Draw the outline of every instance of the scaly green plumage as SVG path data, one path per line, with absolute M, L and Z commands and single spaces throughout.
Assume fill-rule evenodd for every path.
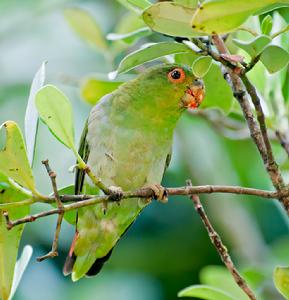
M 175 68 L 181 67 L 177 65 L 160 65 L 144 72 L 135 79 L 124 84 L 111 94 L 104 96 L 101 100 L 92 110 L 88 119 L 87 128 L 84 133 L 80 148 L 82 156 L 86 158 L 88 164 L 92 170 L 103 182 L 107 186 L 120 186 L 124 191 L 135 190 L 140 188 L 147 184 L 160 183 L 166 166 L 167 158 L 170 153 L 174 129 L 183 109 L 180 105 L 181 100 L 189 86 L 193 84 L 194 77 L 189 69 L 182 67 L 185 73 L 185 80 L 181 83 L 173 83 L 168 78 L 168 73 Z M 96 260 L 106 256 L 147 203 L 144 199 L 123 199 L 120 204 L 114 203 L 109 203 L 105 214 L 101 205 L 83 208 L 78 211 L 77 231 L 78 233 L 74 249 L 74 255 L 75 261 L 72 272 L 72 280 L 78 280 L 88 272 Z M 78 171 L 76 186 L 76 191 L 85 193 L 92 183 L 85 179 L 86 183 L 82 189 L 84 174 Z

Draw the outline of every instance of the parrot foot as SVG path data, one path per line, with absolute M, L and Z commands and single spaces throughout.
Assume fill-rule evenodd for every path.
M 111 186 L 108 188 L 110 192 L 110 198 L 112 201 L 116 201 L 117 202 L 121 200 L 123 196 L 123 191 L 121 187 L 113 186 Z
M 153 198 L 154 199 L 162 203 L 167 203 L 168 201 L 168 193 L 166 189 L 167 188 L 165 188 L 159 184 L 148 184 L 150 185 L 146 185 L 142 188 L 147 189 L 145 188 L 151 189 L 154 195 Z

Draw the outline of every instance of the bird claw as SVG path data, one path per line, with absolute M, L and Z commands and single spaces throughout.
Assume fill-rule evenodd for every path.
M 110 195 L 109 195 L 111 200 L 116 202 L 120 201 L 123 196 L 123 191 L 121 187 L 113 186 L 111 186 L 107 189 L 109 189 Z
M 167 188 L 165 188 L 159 184 L 150 184 L 143 187 L 146 188 L 151 189 L 153 193 L 153 197 L 152 198 L 162 203 L 167 203 L 168 201 L 168 193 L 166 189 Z

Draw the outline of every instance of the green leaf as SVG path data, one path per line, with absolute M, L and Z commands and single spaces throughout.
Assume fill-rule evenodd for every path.
M 154 60 L 167 55 L 179 53 L 189 53 L 192 51 L 188 47 L 183 44 L 171 42 L 160 42 L 162 43 L 151 44 L 147 47 L 136 51 L 130 54 L 123 59 L 120 63 L 118 69 L 118 73 L 127 72 L 135 67 L 147 62 Z
M 182 290 L 178 293 L 178 297 L 192 297 L 209 300 L 236 300 L 236 299 L 226 292 L 214 287 L 205 285 L 193 285 Z
M 184 64 L 189 66 L 193 65 L 194 61 L 199 57 L 200 57 L 200 54 L 194 53 L 196 52 L 192 52 L 190 53 L 176 54 L 175 57 L 175 62 L 180 64 Z
M 16 279 L 17 279 L 15 267 L 17 256 L 19 244 L 22 234 L 25 225 L 20 225 L 8 231 L 6 227 L 6 223 L 2 214 L 4 212 L 0 209 L 0 296 L 2 300 L 8 300 L 13 283 L 13 279 L 16 275 Z M 1 204 L 5 203 L 16 202 L 27 199 L 27 195 L 23 193 L 11 185 L 8 177 L 0 173 L 0 182 L 2 186 L 0 196 L 0 202 Z M 29 206 L 19 206 L 19 207 L 7 209 L 9 216 L 12 220 L 17 219 L 23 217 L 29 213 Z M 3 184 L 5 186 L 3 189 Z M 14 275 L 14 269 L 15 271 L 15 275 Z
M 278 11 L 278 12 L 287 23 L 288 25 L 289 21 L 289 10 L 286 8 L 280 8 Z
M 116 0 L 127 9 L 136 14 L 138 14 L 140 11 L 141 10 L 137 7 L 128 2 L 128 0 Z
M 26 245 L 23 250 L 21 256 L 17 262 L 16 263 L 15 268 L 13 281 L 11 291 L 9 296 L 9 300 L 11 300 L 13 297 L 15 293 L 20 282 L 24 272 L 27 267 L 30 260 L 33 252 L 33 248 L 29 245 Z
M 6 132 L 6 144 L 4 149 L 0 153 L 0 172 L 11 178 L 19 184 L 32 191 L 37 193 L 36 191 L 34 179 L 30 165 L 27 156 L 23 137 L 21 131 L 16 123 L 12 121 L 8 121 L 0 126 L 0 129 L 5 128 Z
M 197 78 L 201 78 L 205 76 L 208 72 L 212 64 L 212 58 L 209 56 L 202 56 L 198 58 L 193 62 L 192 69 L 194 74 Z
M 198 7 L 199 1 L 197 0 L 174 0 L 174 2 L 187 7 L 196 8 Z
M 273 21 L 271 15 L 267 15 L 263 20 L 261 26 L 261 30 L 264 35 L 269 35 L 272 29 L 273 23 Z
M 248 298 L 240 288 L 234 280 L 232 276 L 226 268 L 222 266 L 207 266 L 201 270 L 200 276 L 200 280 L 202 284 L 208 285 L 226 291 L 236 299 L 241 300 L 248 300 Z
M 283 7 L 288 7 L 289 5 L 288 0 L 283 0 L 279 1 L 274 1 L 274 3 L 270 5 L 264 7 L 256 11 L 253 15 L 261 15 L 277 9 L 279 9 Z
M 263 285 L 267 278 L 265 273 L 264 269 L 259 269 L 255 267 L 250 267 L 242 271 L 242 274 L 244 278 L 251 287 L 256 290 L 262 286 L 260 285 Z
M 201 36 L 202 34 L 194 30 L 191 25 L 192 16 L 193 16 L 196 10 L 192 8 L 183 6 L 173 2 L 161 2 L 151 6 L 143 12 L 143 19 L 146 24 L 153 30 L 171 36 L 186 37 Z
M 89 13 L 82 9 L 78 8 L 67 8 L 64 12 L 65 18 L 73 30 L 83 39 L 92 46 L 100 50 L 105 51 L 107 50 L 107 46 L 106 41 L 101 30 L 101 29 L 95 20 Z
M 289 102 L 289 71 L 288 69 L 285 75 L 284 82 L 282 88 L 282 92 L 285 102 Z
M 257 37 L 251 41 L 247 42 L 238 40 L 237 39 L 233 39 L 233 42 L 239 47 L 248 53 L 251 57 L 255 57 L 260 54 L 271 41 L 271 38 L 265 35 L 260 35 L 262 36 Z
M 145 0 L 127 0 L 127 2 L 128 2 L 136 7 L 137 7 L 142 10 L 143 10 L 150 6 L 152 4 L 149 1 Z
M 289 268 L 287 267 L 276 267 L 273 275 L 274 283 L 279 292 L 287 299 L 289 299 Z
M 44 123 L 48 126 L 51 131 L 58 139 L 61 142 L 70 149 L 75 150 L 74 139 L 74 132 L 72 110 L 71 105 L 67 97 L 58 89 L 54 86 L 50 85 L 46 85 L 37 92 L 36 99 L 36 106 L 39 113 L 40 117 Z
M 248 17 L 252 15 L 258 11 L 266 9 L 266 11 L 272 9 L 271 5 L 279 4 L 282 6 L 289 5 L 288 0 L 282 0 L 278 1 L 274 0 L 252 0 L 248 1 L 240 0 L 218 0 L 214 1 L 206 2 L 199 7 L 196 11 L 191 21 L 192 26 L 195 31 L 197 31 L 208 34 L 222 34 L 230 32 L 236 29 L 246 21 Z
M 288 64 L 289 60 L 289 53 L 284 49 L 278 46 L 274 45 L 268 45 L 264 50 L 261 55 L 260 59 L 266 68 L 271 74 L 277 72 L 282 69 Z
M 27 149 L 27 154 L 30 165 L 32 165 L 34 156 L 36 137 L 38 125 L 38 113 L 35 104 L 35 96 L 38 90 L 43 86 L 45 78 L 45 68 L 46 62 L 43 62 L 40 68 L 35 75 L 31 86 L 30 93 L 27 105 L 25 116 L 25 137 Z
M 108 40 L 114 40 L 112 41 L 121 40 L 128 44 L 132 44 L 134 43 L 141 38 L 149 35 L 152 33 L 150 29 L 146 27 L 138 29 L 135 31 L 123 34 L 113 33 L 108 34 L 107 37 Z
M 137 30 L 145 27 L 145 23 L 143 21 L 142 17 L 133 13 L 129 12 L 124 15 L 123 15 L 121 19 L 118 20 L 115 27 L 116 33 L 123 34 L 130 33 L 128 32 L 133 32 Z
M 81 86 L 81 95 L 84 100 L 88 103 L 92 105 L 95 105 L 103 96 L 112 92 L 121 84 L 124 82 L 107 81 L 98 79 L 99 78 L 85 78 Z
M 204 100 L 201 105 L 201 108 L 218 108 L 226 114 L 230 112 L 234 98 L 231 90 L 224 78 L 220 69 L 219 66 L 213 63 L 209 71 L 203 79 L 206 89 L 206 95 Z

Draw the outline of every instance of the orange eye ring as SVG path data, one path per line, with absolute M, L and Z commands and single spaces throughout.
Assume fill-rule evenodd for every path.
M 176 68 L 174 69 L 168 73 L 168 79 L 173 83 L 180 83 L 184 82 L 186 76 L 184 70 L 181 68 Z

